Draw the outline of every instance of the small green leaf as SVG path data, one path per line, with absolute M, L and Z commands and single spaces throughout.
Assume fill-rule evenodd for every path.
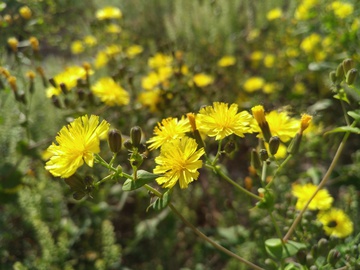
M 171 198 L 170 194 L 170 190 L 169 190 L 165 192 L 161 198 L 157 198 L 155 202 L 153 204 L 153 208 L 158 211 L 163 209 L 166 208 L 169 203 Z
M 144 170 L 141 170 L 137 171 L 137 180 L 127 179 L 123 185 L 122 190 L 125 191 L 131 191 L 139 188 L 145 185 L 146 184 L 150 183 L 156 179 L 159 175 L 148 172 Z
M 274 258 L 279 260 L 290 257 L 294 255 L 300 250 L 306 248 L 306 244 L 300 243 L 293 241 L 289 241 L 284 245 L 282 244 L 282 240 L 278 238 L 273 238 L 265 241 L 265 248 L 268 254 Z
M 339 127 L 325 133 L 325 135 L 333 133 L 346 132 L 354 133 L 356 134 L 360 134 L 360 129 L 356 127 L 346 126 L 341 126 L 343 127 Z
M 350 116 L 355 120 L 358 121 L 360 121 L 360 111 L 349 111 L 348 114 Z
M 349 104 L 350 104 L 350 102 L 347 97 L 347 96 L 343 91 L 341 94 L 337 94 L 333 96 L 335 99 L 343 100 L 345 102 Z

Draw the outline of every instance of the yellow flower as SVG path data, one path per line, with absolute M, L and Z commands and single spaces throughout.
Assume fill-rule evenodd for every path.
M 34 51 L 39 51 L 39 42 L 37 38 L 33 36 L 29 38 L 29 41 L 31 46 Z
M 214 80 L 213 77 L 210 76 L 204 73 L 200 73 L 193 76 L 193 81 L 197 86 L 201 88 L 201 87 L 205 87 L 213 83 Z
M 318 47 L 316 46 L 320 43 L 321 39 L 320 35 L 314 33 L 304 38 L 300 45 L 300 47 L 304 52 L 309 54 L 310 53 L 314 51 Z
M 164 174 L 156 179 L 158 184 L 165 188 L 172 188 L 178 181 L 181 189 L 187 188 L 189 183 L 198 179 L 199 174 L 198 169 L 202 168 L 202 162 L 201 157 L 205 152 L 203 148 L 197 150 L 198 145 L 194 139 L 186 137 L 178 138 L 165 143 L 161 148 L 161 151 L 159 156 L 155 158 L 155 162 L 158 164 L 153 171 L 156 174 Z
M 302 95 L 306 93 L 306 88 L 305 84 L 301 82 L 299 82 L 295 83 L 295 84 L 292 91 L 296 94 Z
M 19 9 L 19 13 L 21 17 L 27 20 L 31 18 L 32 17 L 32 13 L 31 9 L 27 6 L 24 6 Z
M 97 40 L 94 36 L 90 35 L 87 35 L 86 37 L 85 35 L 84 42 L 87 46 L 92 47 L 96 45 L 97 44 Z
M 151 138 L 146 142 L 151 145 L 149 145 L 149 149 L 151 150 L 156 149 L 160 147 L 165 143 L 174 139 L 184 137 L 186 132 L 190 132 L 191 128 L 189 122 L 187 118 L 181 118 L 179 121 L 177 118 L 173 118 L 169 117 L 170 118 L 163 119 L 161 123 L 158 123 L 156 127 L 154 129 L 154 137 Z
M 154 56 L 148 59 L 148 66 L 153 69 L 155 69 L 166 66 L 170 66 L 172 64 L 173 60 L 172 56 L 168 56 L 161 53 L 156 53 Z
M 261 89 L 265 84 L 265 80 L 263 78 L 259 77 L 249 77 L 245 82 L 243 86 L 245 91 L 246 91 L 250 93 Z
M 116 24 L 110 24 L 106 26 L 105 32 L 113 34 L 117 34 L 121 33 L 122 30 L 120 26 Z
M 61 129 L 56 138 L 57 144 L 53 143 L 48 147 L 47 151 L 50 152 L 50 159 L 46 164 L 45 169 L 49 171 L 53 175 L 58 177 L 67 178 L 74 174 L 78 168 L 82 166 L 84 162 L 89 166 L 92 167 L 94 163 L 94 154 L 100 153 L 100 140 L 106 137 L 110 125 L 104 119 L 99 125 L 99 117 L 94 115 L 89 116 L 85 115 L 76 119 L 71 123 Z
M 267 54 L 264 58 L 264 66 L 268 68 L 272 68 L 274 65 L 276 59 L 274 55 L 272 54 Z
M 333 1 L 330 6 L 334 13 L 337 18 L 343 19 L 347 17 L 353 13 L 354 9 L 353 5 L 350 3 L 344 3 L 340 1 Z
M 120 9 L 116 7 L 110 6 L 108 6 L 101 9 L 97 10 L 96 14 L 96 18 L 99 20 L 114 19 L 119 19 L 122 17 L 122 13 Z
M 112 45 L 107 46 L 105 49 L 106 54 L 110 57 L 118 54 L 122 51 L 122 48 L 119 46 L 115 44 L 110 44 Z
M 124 105 L 128 104 L 130 100 L 128 92 L 127 92 L 110 77 L 104 77 L 100 79 L 91 87 L 92 92 L 98 97 L 100 98 L 102 102 L 109 106 Z
M 267 13 L 266 17 L 267 16 L 268 21 L 271 21 L 281 18 L 283 14 L 282 13 L 282 9 L 280 8 L 275 8 L 271 10 Z
M 12 50 L 13 52 L 17 52 L 18 50 L 18 46 L 19 42 L 17 38 L 13 37 L 9 37 L 11 38 L 8 38 L 7 43 Z
M 71 43 L 71 52 L 74 54 L 79 54 L 83 52 L 84 52 L 84 47 L 82 41 L 78 40 L 77 40 Z
M 128 47 L 126 51 L 126 54 L 128 58 L 133 58 L 137 55 L 143 52 L 143 47 L 139 45 L 133 45 L 129 47 Z
M 160 79 L 157 73 L 155 72 L 150 72 L 147 76 L 142 78 L 141 83 L 142 88 L 146 90 L 152 90 L 160 84 Z
M 251 53 L 250 58 L 253 62 L 257 62 L 263 59 L 264 55 L 265 54 L 261 51 L 255 51 Z
M 230 55 L 225 55 L 227 56 L 223 56 L 217 63 L 218 66 L 221 67 L 226 67 L 235 65 L 236 62 L 236 58 L 235 57 Z
M 317 188 L 317 186 L 311 183 L 308 183 L 304 185 L 294 184 L 292 186 L 292 194 L 299 199 L 297 201 L 296 206 L 295 206 L 297 210 L 302 210 L 305 205 L 310 198 L 314 193 Z M 308 207 L 309 210 L 326 210 L 330 208 L 333 202 L 333 199 L 326 189 L 321 189 L 316 195 L 311 202 Z
M 325 211 L 320 211 L 317 216 L 317 218 L 323 225 L 325 232 L 328 236 L 335 236 L 333 237 L 343 238 L 349 236 L 353 231 L 353 223 L 347 215 L 341 209 L 333 208 L 329 209 L 331 210 Z
M 266 119 L 269 125 L 271 134 L 273 136 L 278 136 L 282 142 L 286 142 L 288 141 L 295 136 L 300 126 L 300 121 L 296 119 L 290 118 L 287 113 L 288 112 L 282 112 L 272 111 L 266 115 Z
M 280 86 L 278 83 L 274 82 L 275 83 L 265 83 L 265 85 L 263 87 L 263 92 L 267 94 L 269 94 L 274 93 L 278 88 L 279 90 Z
M 108 63 L 109 59 L 109 58 L 106 52 L 102 51 L 100 51 L 96 56 L 94 65 L 95 65 L 96 68 L 100 68 L 104 66 Z
M 158 104 L 161 100 L 160 93 L 161 93 L 159 89 L 154 89 L 156 90 L 152 90 L 140 93 L 138 97 L 138 101 L 144 106 L 149 107 L 149 108 L 151 112 L 155 112 L 158 110 L 157 106 Z
M 300 134 L 304 133 L 302 132 L 304 131 L 308 128 L 312 120 L 312 116 L 309 115 L 305 113 L 303 115 L 302 113 L 300 128 Z
M 216 140 L 220 140 L 232 134 L 236 134 L 237 136 L 244 137 L 244 133 L 251 133 L 252 131 L 250 125 L 252 121 L 252 117 L 247 111 L 243 111 L 238 113 L 238 105 L 232 104 L 229 108 L 227 103 L 214 102 L 213 106 L 209 106 L 202 108 L 196 118 L 199 132 L 200 131 L 211 137 L 215 137 Z

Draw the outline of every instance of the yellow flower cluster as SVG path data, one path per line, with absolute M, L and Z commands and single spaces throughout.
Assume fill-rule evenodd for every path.
M 115 106 L 126 105 L 129 103 L 130 99 L 128 92 L 124 89 L 110 77 L 104 77 L 100 79 L 91 87 L 91 89 L 95 96 L 96 96 L 100 98 L 102 102 L 109 106 Z

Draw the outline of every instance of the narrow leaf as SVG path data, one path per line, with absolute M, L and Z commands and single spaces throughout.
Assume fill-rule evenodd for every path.
M 340 127 L 339 127 L 325 133 L 325 135 L 333 133 L 346 132 L 354 133 L 356 134 L 360 134 L 360 129 L 356 127 L 344 126 Z
M 170 201 L 170 190 L 169 190 L 165 192 L 161 198 L 157 198 L 153 205 L 153 208 L 158 211 L 163 209 L 166 208 Z
M 140 188 L 146 184 L 148 184 L 155 180 L 155 179 L 160 176 L 156 174 L 153 174 L 144 170 L 139 170 L 137 173 L 137 180 L 127 179 L 123 185 L 122 190 L 125 191 L 129 191 L 134 190 Z

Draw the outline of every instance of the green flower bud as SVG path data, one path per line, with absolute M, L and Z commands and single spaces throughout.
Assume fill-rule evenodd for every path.
M 130 139 L 127 139 L 124 143 L 124 147 L 129 150 L 132 150 L 133 149 L 133 145 Z
M 354 83 L 358 73 L 358 70 L 354 68 L 352 69 L 350 69 L 346 74 L 346 83 L 349 85 L 355 84 Z
M 277 136 L 272 136 L 270 139 L 269 144 L 269 148 L 271 155 L 275 155 L 277 152 L 279 148 L 280 144 L 280 138 Z
M 351 70 L 353 67 L 353 60 L 349 58 L 344 60 L 343 60 L 342 64 L 343 66 L 344 74 L 347 74 L 349 70 Z
M 138 126 L 136 126 L 132 128 L 130 132 L 130 136 L 132 144 L 135 147 L 139 147 L 140 143 L 141 143 L 142 131 L 140 127 Z
M 342 63 L 338 65 L 336 72 L 336 77 L 339 83 L 340 82 L 345 78 L 344 68 L 343 67 L 343 63 Z
M 254 149 L 252 149 L 251 154 L 251 166 L 256 169 L 260 169 L 261 167 L 261 161 L 259 156 L 256 150 Z
M 335 249 L 331 249 L 329 253 L 328 254 L 327 258 L 327 262 L 333 266 L 337 263 L 340 258 L 340 253 L 339 251 Z
M 337 79 L 336 74 L 336 72 L 335 71 L 331 71 L 329 74 L 329 77 L 332 83 L 335 84 Z
M 262 161 L 266 161 L 269 157 L 268 153 L 266 149 L 261 149 L 259 152 L 260 160 Z
M 52 86 L 56 88 L 57 88 L 57 84 L 54 79 L 55 78 L 50 78 L 49 81 Z
M 67 86 L 63 83 L 60 83 L 60 87 L 63 93 L 65 94 L 69 93 L 68 92 Z
M 122 145 L 122 137 L 120 131 L 116 130 L 117 129 L 113 129 L 108 132 L 108 144 L 110 149 L 113 153 L 117 153 L 120 152 Z
M 60 109 L 62 108 L 59 98 L 57 96 L 53 95 L 51 98 L 52 103 L 56 108 L 60 108 Z

